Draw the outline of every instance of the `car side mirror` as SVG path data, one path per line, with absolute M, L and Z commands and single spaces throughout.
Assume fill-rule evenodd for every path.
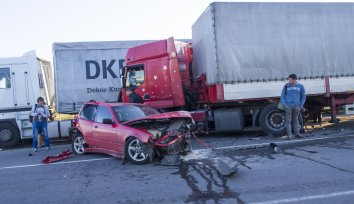
M 104 118 L 102 122 L 104 123 L 102 124 L 114 124 L 114 121 L 112 119 Z
M 145 99 L 143 100 L 150 100 L 150 94 L 146 93 L 145 93 L 143 98 Z

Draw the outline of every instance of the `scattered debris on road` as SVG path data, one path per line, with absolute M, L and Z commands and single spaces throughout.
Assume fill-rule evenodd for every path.
M 226 161 L 224 157 L 224 159 L 220 158 L 216 158 L 216 162 L 215 163 L 217 170 L 221 175 L 225 177 L 229 177 L 233 176 L 237 171 L 238 173 L 238 162 L 233 160 Z
M 179 154 L 175 154 L 173 155 L 167 155 L 162 158 L 160 162 L 160 165 L 167 166 L 177 166 L 181 164 L 180 154 L 179 156 Z
M 53 156 L 47 156 L 43 161 L 42 159 L 42 163 L 46 163 L 46 164 L 55 162 L 66 159 L 73 153 L 68 149 L 64 151 L 63 151 L 57 155 Z
M 283 152 L 282 148 L 278 147 L 278 145 L 274 143 L 270 143 L 269 148 L 269 152 L 272 153 L 283 153 Z

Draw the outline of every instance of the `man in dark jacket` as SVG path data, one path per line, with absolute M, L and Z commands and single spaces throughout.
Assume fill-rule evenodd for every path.
M 127 89 L 126 92 L 129 97 L 129 102 L 132 103 L 143 103 L 143 98 L 138 94 L 134 92 L 135 91 L 131 89 Z

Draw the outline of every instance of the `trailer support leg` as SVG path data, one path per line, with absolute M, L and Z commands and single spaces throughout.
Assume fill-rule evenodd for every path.
M 338 123 L 339 121 L 340 120 L 336 118 L 336 101 L 334 96 L 331 96 L 331 121 L 329 122 L 334 123 Z

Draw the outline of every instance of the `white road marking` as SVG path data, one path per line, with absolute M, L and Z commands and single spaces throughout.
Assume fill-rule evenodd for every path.
M 36 164 L 25 165 L 17 166 L 0 167 L 0 170 L 9 169 L 23 168 L 30 167 L 40 166 L 47 165 L 55 165 L 60 164 L 77 163 L 88 162 L 95 161 L 99 161 L 104 160 L 113 159 L 116 157 L 111 157 L 109 158 L 92 159 L 82 160 L 70 161 L 62 162 L 58 162 L 47 164 L 42 163 Z
M 354 190 L 351 191 L 337 192 L 332 193 L 324 194 L 309 196 L 300 197 L 296 198 L 292 198 L 276 200 L 271 201 L 259 202 L 249 203 L 252 204 L 276 204 L 287 203 L 303 201 L 309 200 L 320 199 L 335 197 L 341 196 L 354 194 Z
M 270 143 L 275 143 L 278 145 L 295 143 L 296 142 L 302 142 L 315 141 L 320 140 L 334 138 L 332 137 L 323 137 L 319 138 L 304 138 L 291 140 L 279 141 L 272 141 L 263 143 L 255 144 L 237 145 L 212 148 L 217 150 L 228 149 L 233 149 L 235 148 L 240 149 L 244 149 L 252 147 L 254 148 L 258 148 L 262 147 L 269 146 Z M 353 137 L 354 135 L 346 135 L 344 136 L 338 137 L 336 138 L 347 137 Z
M 16 166 L 0 167 L 0 170 L 22 168 L 39 166 L 48 165 L 58 164 L 77 163 L 95 161 L 106 160 L 110 159 L 114 159 L 116 157 L 109 157 L 111 158 L 92 159 L 84 160 L 80 160 L 63 162 L 59 162 L 48 164 L 42 164 L 44 163 L 26 165 Z M 248 145 L 242 145 L 228 146 L 212 148 L 217 150 L 228 149 L 235 149 L 233 148 L 241 149 L 245 149 L 250 147 L 251 146 L 256 148 L 268 146 L 270 142 L 265 142 L 267 143 L 263 143 Z M 292 143 L 296 141 L 312 141 L 331 138 L 333 137 L 323 137 L 321 138 L 316 138 L 302 139 L 287 141 L 275 141 L 273 142 L 280 145 L 283 144 L 287 144 Z M 204 149 L 197 149 L 192 151 L 197 151 L 195 152 L 206 150 Z M 346 135 L 346 137 L 350 137 L 354 136 L 354 135 Z
M 278 145 L 290 144 L 299 142 L 303 142 L 320 141 L 320 140 L 334 138 L 332 137 L 322 137 L 320 138 L 304 138 L 291 140 L 277 141 L 272 141 L 255 144 L 236 145 L 228 146 L 215 147 L 212 149 L 217 150 L 221 150 L 234 149 L 239 150 L 253 148 L 261 148 L 269 146 L 270 143 L 274 143 Z M 183 159 L 187 160 L 198 159 L 202 159 L 209 158 L 211 153 L 211 152 L 206 151 L 210 149 L 210 148 L 201 147 L 197 149 L 193 149 L 193 153 L 182 157 Z M 347 135 L 343 136 L 337 138 L 346 137 L 354 137 L 354 135 Z

